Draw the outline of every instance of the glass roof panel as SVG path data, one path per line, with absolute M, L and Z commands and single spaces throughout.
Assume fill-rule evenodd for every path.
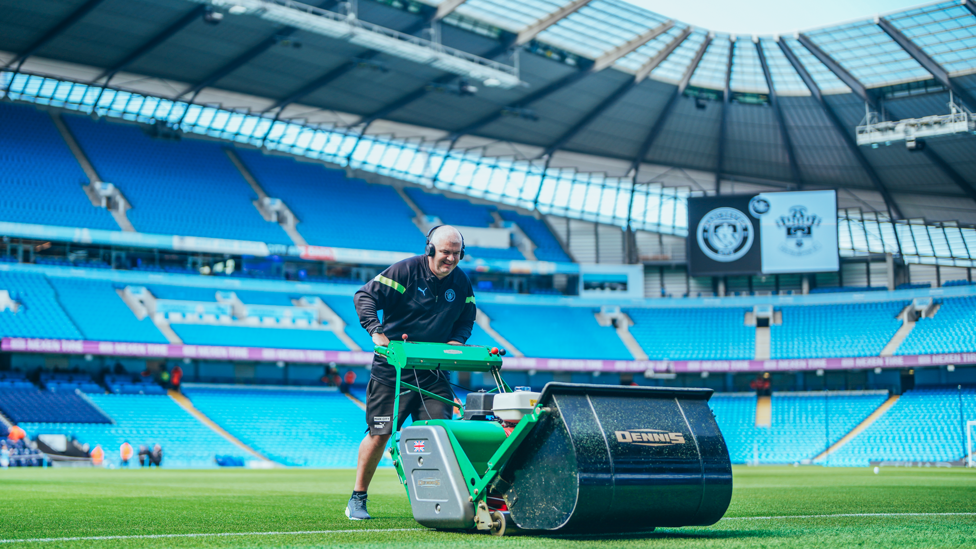
M 508 31 L 516 33 L 564 6 L 570 4 L 572 0 L 467 0 L 456 9 L 456 13 L 483 21 Z
M 732 91 L 767 94 L 769 91 L 755 44 L 749 39 L 740 39 L 734 42 L 733 64 L 730 85 Z
M 782 38 L 803 66 L 820 89 L 823 94 L 834 94 L 851 93 L 850 88 L 812 54 L 795 38 Z
M 806 96 L 810 95 L 810 91 L 775 41 L 768 39 L 760 39 L 760 46 L 763 50 L 775 91 L 780 95 Z
M 868 88 L 921 80 L 930 79 L 931 75 L 878 26 L 868 20 L 815 31 L 805 34 L 821 49 Z
M 725 88 L 728 59 L 731 43 L 728 36 L 716 36 L 709 45 L 691 79 L 690 85 L 717 90 L 724 90 Z
M 615 67 L 635 73 L 642 66 L 661 52 L 688 27 L 680 23 L 675 25 L 670 29 L 656 38 L 638 48 L 634 51 L 616 62 Z
M 618 0 L 594 0 L 542 32 L 536 37 L 539 41 L 594 59 L 646 32 L 648 30 L 659 26 L 669 19 L 663 16 Z
M 976 17 L 956 0 L 935 5 L 926 6 L 886 17 L 901 32 L 953 76 L 976 72 Z
M 696 53 L 703 43 L 707 35 L 703 32 L 697 31 L 691 34 L 659 65 L 651 73 L 651 77 L 660 80 L 677 84 L 680 82 L 686 70 L 694 58 Z

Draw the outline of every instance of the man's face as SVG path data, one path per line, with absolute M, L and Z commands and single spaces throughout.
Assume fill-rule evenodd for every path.
M 461 249 L 461 244 L 457 242 L 450 242 L 445 239 L 439 242 L 435 247 L 435 253 L 434 257 L 428 259 L 432 272 L 439 278 L 443 278 L 450 274 L 457 266 Z

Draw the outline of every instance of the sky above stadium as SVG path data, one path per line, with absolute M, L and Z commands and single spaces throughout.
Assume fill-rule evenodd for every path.
M 928 3 L 923 0 L 701 0 L 678 2 L 671 0 L 624 0 L 630 3 L 683 22 L 713 31 L 747 35 L 756 34 L 763 35 L 784 34 L 842 23 L 852 20 L 870 18 L 877 14 L 900 10 Z

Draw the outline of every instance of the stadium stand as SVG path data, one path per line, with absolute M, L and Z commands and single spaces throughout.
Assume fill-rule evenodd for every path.
M 467 257 L 469 256 L 476 259 L 488 259 L 524 261 L 526 258 L 519 250 L 513 247 L 505 248 L 492 248 L 472 246 L 466 246 L 465 252 Z
M 682 359 L 703 360 L 726 359 L 752 359 L 755 355 L 755 326 L 744 326 L 746 310 L 742 309 L 643 309 L 632 308 L 624 310 L 635 323 L 629 330 L 650 359 Z
M 595 312 L 592 308 L 558 307 L 522 305 L 502 305 L 494 304 L 478 304 L 491 319 L 492 326 L 525 355 L 535 357 L 578 359 L 595 358 L 610 360 L 633 360 L 632 356 L 612 327 L 600 327 L 594 316 Z
M 24 374 L 18 371 L 0 371 L 0 390 L 27 390 L 32 391 L 38 388 L 28 380 Z
M 812 459 L 853 429 L 887 399 L 887 392 L 881 391 L 854 392 L 774 393 L 772 397 L 772 421 L 769 427 L 755 426 L 756 394 L 715 394 L 709 401 L 730 451 L 730 459 L 735 463 L 790 464 Z
M 480 205 L 461 199 L 455 199 L 414 188 L 406 188 L 406 193 L 425 214 L 440 218 L 442 223 L 451 225 L 477 227 L 490 227 L 495 223 L 491 212 L 496 211 L 493 206 Z M 472 246 L 466 246 L 465 252 L 466 256 L 483 259 L 516 260 L 526 260 L 525 256 L 517 249 L 513 247 L 505 248 L 491 248 Z
M 503 345 L 495 340 L 483 329 L 477 324 L 475 324 L 472 329 L 472 333 L 466 344 L 471 345 L 478 345 L 503 348 Z
M 355 310 L 355 306 L 352 296 L 340 295 L 319 295 L 324 303 L 346 323 L 345 332 L 356 343 L 363 349 L 367 350 L 372 349 L 373 345 L 371 337 L 361 325 L 358 315 Z
M 919 387 L 905 392 L 891 408 L 866 429 L 831 455 L 828 464 L 839 466 L 866 466 L 872 461 L 955 461 L 963 457 L 966 451 L 964 420 L 976 418 L 976 386 L 962 386 L 961 391 L 956 387 Z
M 934 317 L 919 319 L 912 330 L 896 351 L 895 355 L 930 354 L 956 352 L 971 352 L 976 349 L 976 297 L 967 297 L 963 298 L 949 298 L 941 300 L 939 309 Z
M 534 253 L 537 259 L 541 261 L 566 262 L 572 262 L 571 258 L 567 255 L 557 240 L 543 221 L 508 210 L 498 210 L 503 220 L 516 223 L 536 246 Z
M 4 189 L 0 199 L 0 221 L 113 230 L 120 229 L 109 212 L 93 205 L 82 189 L 88 179 L 47 114 L 32 107 L 1 103 L 0 108 L 0 127 L 5 128 L 0 134 L 0 185 Z
M 284 157 L 265 155 L 259 152 L 241 149 L 237 152 L 244 163 L 260 183 L 269 196 L 283 200 L 299 220 L 298 231 L 310 244 L 345 248 L 417 252 L 424 249 L 424 235 L 412 221 L 413 212 L 392 187 L 381 185 L 369 185 L 361 180 L 346 178 L 342 172 Z
M 133 207 L 126 214 L 136 230 L 141 232 L 247 240 L 288 245 L 292 241 L 278 224 L 265 221 L 252 203 L 256 198 L 245 180 L 222 150 L 220 144 L 193 139 L 179 141 L 152 139 L 136 126 L 113 123 L 100 123 L 84 117 L 66 116 L 65 121 L 101 177 L 118 187 Z
M 491 206 L 474 204 L 466 200 L 450 198 L 440 194 L 429 193 L 417 188 L 405 188 L 406 193 L 425 214 L 438 217 L 443 224 L 476 227 L 489 227 L 495 222 L 491 212 L 496 209 Z
M 776 359 L 877 356 L 902 325 L 902 321 L 896 317 L 908 304 L 907 300 L 890 302 L 815 306 L 792 306 L 782 307 L 782 325 L 771 325 L 770 330 L 770 357 Z
M 212 468 L 217 466 L 214 459 L 216 455 L 242 456 L 245 452 L 201 423 L 167 396 L 123 395 L 104 395 L 89 395 L 91 401 L 114 420 L 114 424 L 91 424 L 60 422 L 27 422 L 19 425 L 34 439 L 39 434 L 58 434 L 73 435 L 82 443 L 86 443 L 93 447 L 100 444 L 105 451 L 107 461 L 117 465 L 119 461 L 118 449 L 123 442 L 128 441 L 136 448 L 142 444 L 150 445 L 159 443 L 164 451 L 163 466 L 170 468 Z
M 213 288 L 208 288 L 189 286 L 179 286 L 154 284 L 146 287 L 156 298 L 161 299 L 210 302 L 216 302 L 216 292 L 218 291 Z
M 881 286 L 843 286 L 841 287 L 836 287 L 814 288 L 809 291 L 810 294 L 839 293 L 856 293 L 863 292 L 888 291 L 887 287 Z
M 105 392 L 105 389 L 96 383 L 88 373 L 76 373 L 42 372 L 40 375 L 40 380 L 44 387 L 52 392 L 61 393 L 71 393 L 77 390 L 87 393 L 100 394 Z
M 331 331 L 319 329 L 301 329 L 222 326 L 199 324 L 172 324 L 171 327 L 185 344 L 204 345 L 218 345 L 244 347 L 263 347 L 289 349 L 328 350 L 344 351 L 349 350 Z
M 126 394 L 163 395 L 167 393 L 162 387 L 154 382 L 151 378 L 139 376 L 121 374 L 123 375 L 105 375 L 105 382 L 112 393 L 119 394 Z
M 23 306 L 15 312 L 8 309 L 0 311 L 0 334 L 6 337 L 50 338 L 82 340 L 84 337 L 61 307 L 55 291 L 43 275 L 31 273 L 0 271 L 0 290 L 7 290 L 12 298 Z
M 234 292 L 244 305 L 261 305 L 284 306 L 293 306 L 290 296 L 284 293 L 241 290 L 234 290 Z
M 727 445 L 732 463 L 746 463 L 754 460 L 752 439 L 755 435 L 756 393 L 715 393 L 709 401 L 709 405 L 712 410 Z
M 154 343 L 168 343 L 167 339 L 156 327 L 150 318 L 138 319 L 117 293 L 112 283 L 94 280 L 49 277 L 48 280 L 56 292 L 61 305 L 87 340 Z
M 54 393 L 46 391 L 35 390 L 0 390 L 0 409 L 6 417 L 17 423 L 34 422 L 108 423 L 112 423 L 110 419 L 106 417 L 83 398 L 73 393 Z
M 274 461 L 291 466 L 328 467 L 355 467 L 364 424 L 364 412 L 344 395 L 334 391 L 310 390 L 280 390 L 188 387 L 183 390 L 196 407 L 235 437 Z
M 24 440 L 12 441 L 7 440 L 1 442 L 8 448 L 9 454 L 9 467 L 40 467 L 45 465 L 46 460 L 44 454 L 28 446 Z M 5 426 L 0 425 L 0 441 L 7 435 Z

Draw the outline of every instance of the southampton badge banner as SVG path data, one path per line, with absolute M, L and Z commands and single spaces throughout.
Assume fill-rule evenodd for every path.
M 835 190 L 770 193 L 764 193 L 756 196 L 754 200 L 765 200 L 769 209 L 759 216 L 762 236 L 761 245 L 762 273 L 833 272 L 839 269 L 836 199 Z

